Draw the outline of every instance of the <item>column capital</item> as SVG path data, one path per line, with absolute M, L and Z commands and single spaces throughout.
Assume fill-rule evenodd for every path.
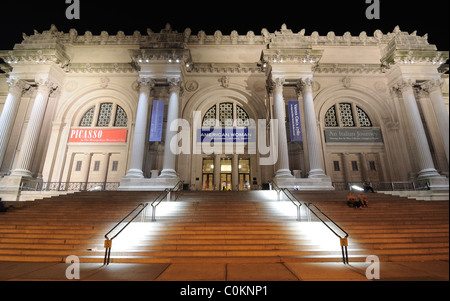
M 139 77 L 138 80 L 138 85 L 140 93 L 150 93 L 151 90 L 155 87 L 155 83 L 153 79 L 146 77 Z
M 313 78 L 300 78 L 297 84 L 297 88 L 298 92 L 304 93 L 307 92 L 312 92 L 312 87 L 313 89 L 314 82 Z
M 403 92 L 410 90 L 412 93 L 413 91 L 413 87 L 416 82 L 414 79 L 400 79 L 402 80 L 398 80 L 392 87 L 392 88 L 394 91 Z
M 26 90 L 30 89 L 30 85 L 25 82 L 25 81 L 15 78 L 9 78 L 7 81 L 7 83 L 9 87 L 10 92 L 17 93 L 22 93 Z
M 444 85 L 444 80 L 442 79 L 432 79 L 434 80 L 430 80 L 421 85 L 422 90 L 423 90 L 428 93 L 435 92 L 433 91 L 437 90 L 441 91 L 442 87 L 443 83 Z
M 178 93 L 178 95 L 181 91 L 182 82 L 180 78 L 179 77 L 175 77 L 173 78 L 168 78 L 169 88 L 169 92 L 172 93 Z
M 38 92 L 42 92 L 48 94 L 52 92 L 53 91 L 58 89 L 58 85 L 50 80 L 50 79 L 43 77 L 45 78 L 37 78 L 35 81 L 37 85 L 38 91 Z

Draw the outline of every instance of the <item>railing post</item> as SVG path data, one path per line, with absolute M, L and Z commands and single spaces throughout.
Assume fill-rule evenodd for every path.
M 348 241 L 347 237 L 343 237 L 345 238 L 340 238 L 340 241 L 342 253 L 343 262 L 344 264 L 348 264 L 349 263 L 348 258 Z

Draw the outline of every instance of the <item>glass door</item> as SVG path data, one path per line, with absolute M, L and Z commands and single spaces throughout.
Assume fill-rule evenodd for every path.
M 232 190 L 232 159 L 230 158 L 221 158 L 221 186 L 220 186 L 222 191 L 228 191 Z
M 244 159 L 240 158 L 239 161 L 239 190 L 249 190 L 251 189 L 250 178 L 250 160 L 248 159 Z
M 214 190 L 214 159 L 210 158 L 205 158 L 203 159 L 202 178 L 202 190 Z

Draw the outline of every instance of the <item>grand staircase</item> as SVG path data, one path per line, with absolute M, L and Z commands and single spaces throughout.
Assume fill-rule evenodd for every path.
M 178 263 L 182 262 L 233 263 L 291 262 L 342 262 L 340 241 L 319 222 L 307 222 L 305 205 L 302 210 L 302 222 L 296 221 L 296 207 L 288 200 L 277 201 L 276 193 L 272 191 L 254 191 L 250 192 L 182 192 L 176 201 L 162 202 L 156 210 L 156 221 L 152 222 L 150 207 L 112 242 L 111 262 L 144 263 Z M 104 262 L 104 235 L 125 216 L 140 203 L 153 201 L 159 192 L 85 192 L 27 203 L 7 213 L 0 213 L 0 261 L 35 262 L 64 262 L 69 255 L 77 255 L 82 262 Z M 448 201 L 427 202 L 380 194 L 369 194 L 369 207 L 361 210 L 346 207 L 346 192 L 295 192 L 296 197 L 303 202 L 313 202 L 342 228 L 349 233 L 349 252 L 350 262 L 363 261 L 370 255 L 377 255 L 381 261 L 424 261 L 449 260 L 449 214 Z

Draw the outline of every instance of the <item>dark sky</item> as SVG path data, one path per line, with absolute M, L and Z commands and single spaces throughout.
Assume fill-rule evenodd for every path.
M 437 45 L 439 50 L 449 50 L 449 0 L 410 1 L 390 0 L 380 0 L 381 20 L 368 20 L 365 13 L 368 5 L 365 0 L 334 1 L 322 0 L 308 0 L 285 1 L 271 0 L 249 1 L 226 0 L 214 1 L 170 1 L 166 0 L 140 1 L 133 0 L 119 1 L 106 1 L 80 0 L 81 20 L 68 20 L 65 15 L 67 6 L 66 0 L 20 0 L 12 1 L 2 1 L 0 19 L 0 49 L 7 51 L 22 40 L 22 32 L 31 35 L 35 29 L 41 32 L 50 28 L 50 24 L 55 24 L 60 31 L 68 32 L 70 28 L 74 28 L 82 35 L 87 29 L 97 36 L 103 29 L 114 35 L 119 29 L 131 35 L 135 29 L 145 34 L 147 28 L 151 28 L 154 32 L 158 32 L 169 22 L 172 28 L 181 32 L 187 27 L 191 28 L 193 34 L 197 34 L 200 29 L 211 35 L 216 29 L 221 30 L 224 35 L 228 35 L 232 30 L 236 30 L 241 34 L 246 34 L 248 30 L 253 30 L 257 35 L 261 34 L 261 29 L 266 28 L 271 32 L 280 29 L 284 22 L 294 33 L 306 28 L 306 35 L 310 35 L 313 31 L 317 31 L 322 35 L 326 35 L 328 31 L 333 31 L 338 35 L 343 35 L 347 30 L 356 35 L 365 30 L 370 37 L 376 29 L 381 29 L 384 33 L 391 32 L 397 24 L 402 30 L 410 32 L 417 30 L 418 35 L 429 34 L 429 42 Z

